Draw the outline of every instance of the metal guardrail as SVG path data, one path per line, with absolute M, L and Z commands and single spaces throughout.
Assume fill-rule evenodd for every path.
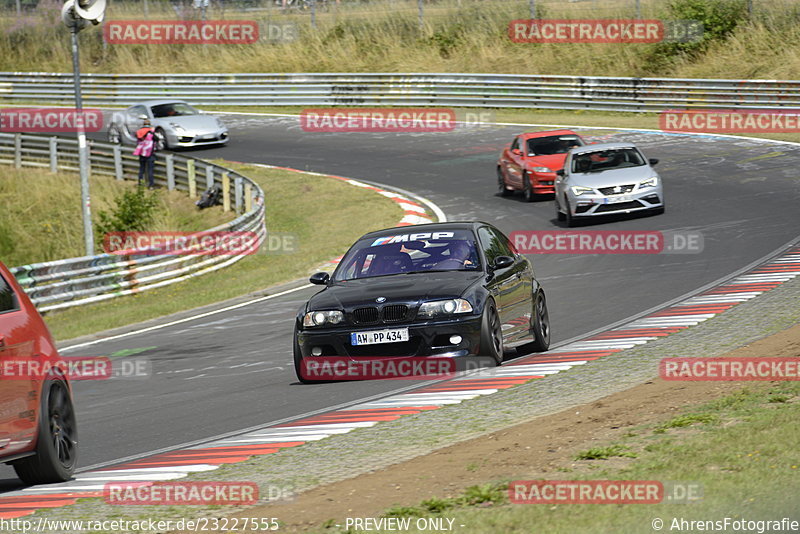
M 242 259 L 244 255 L 143 255 L 100 254 L 13 267 L 11 271 L 40 311 L 45 312 L 106 300 L 168 285 L 223 268 Z M 234 220 L 205 231 L 247 231 L 256 233 L 260 245 L 266 236 L 264 191 L 256 183 L 230 169 L 201 160 L 176 154 L 156 154 L 155 183 L 170 190 L 186 190 L 190 197 L 215 184 L 222 186 L 224 210 L 234 210 L 239 215 Z M 76 139 L 36 135 L 0 133 L 0 163 L 18 167 L 45 167 L 54 172 L 58 170 L 78 171 L 78 152 Z M 138 157 L 132 155 L 132 149 L 90 140 L 90 174 L 111 176 L 119 180 L 138 179 Z
M 182 98 L 198 105 L 274 106 L 434 106 L 512 108 L 577 109 L 614 111 L 653 112 L 671 108 L 783 108 L 800 106 L 800 81 L 589 77 L 546 75 L 462 74 L 324 73 L 290 74 L 87 74 L 82 76 L 84 104 L 91 106 L 126 106 L 145 99 L 160 98 Z M 0 98 L 7 102 L 34 102 L 50 105 L 71 105 L 73 97 L 71 74 L 57 73 L 6 73 L 0 73 Z

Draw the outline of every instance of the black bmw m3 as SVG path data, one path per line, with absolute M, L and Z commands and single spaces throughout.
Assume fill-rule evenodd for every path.
M 494 366 L 503 362 L 504 351 L 524 345 L 533 353 L 549 349 L 550 329 L 545 293 L 536 279 L 530 261 L 516 251 L 509 239 L 493 225 L 481 222 L 452 222 L 392 228 L 366 234 L 351 247 L 333 273 L 315 273 L 309 281 L 325 287 L 300 309 L 296 318 L 294 341 L 294 364 L 300 382 L 309 382 L 308 376 L 302 376 L 301 367 L 310 360 L 323 361 L 327 357 L 349 358 L 372 357 L 487 357 Z

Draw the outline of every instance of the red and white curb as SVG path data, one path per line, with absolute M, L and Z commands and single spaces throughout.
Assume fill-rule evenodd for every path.
M 415 390 L 312 416 L 181 450 L 172 451 L 110 467 L 77 475 L 74 480 L 60 484 L 35 486 L 0 497 L 0 518 L 13 518 L 32 514 L 36 509 L 60 507 L 75 503 L 77 498 L 100 497 L 107 482 L 132 481 L 150 482 L 183 478 L 191 474 L 212 471 L 223 465 L 241 462 L 251 457 L 269 454 L 361 428 L 458 403 L 558 373 L 683 330 L 712 318 L 741 303 L 772 289 L 800 275 L 800 245 L 796 245 L 779 257 L 770 260 L 718 286 L 626 324 L 543 353 L 522 358 L 500 367 L 424 386 Z

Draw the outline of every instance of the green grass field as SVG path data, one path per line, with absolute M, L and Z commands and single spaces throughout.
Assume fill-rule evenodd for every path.
M 634 429 L 620 442 L 599 446 L 578 455 L 581 460 L 592 459 L 583 469 L 560 468 L 558 474 L 540 478 L 578 480 L 656 480 L 682 483 L 682 488 L 692 488 L 701 499 L 679 504 L 509 504 L 506 489 L 509 481 L 492 481 L 470 488 L 460 497 L 445 499 L 432 497 L 415 506 L 387 510 L 385 516 L 455 518 L 455 524 L 469 526 L 465 531 L 476 534 L 545 532 L 549 534 L 604 533 L 617 534 L 655 532 L 654 523 L 661 519 L 663 532 L 677 532 L 675 517 L 689 521 L 733 519 L 760 520 L 780 520 L 785 517 L 797 519 L 797 496 L 800 491 L 800 457 L 796 445 L 800 439 L 800 427 L 796 424 L 800 413 L 800 385 L 792 381 L 765 387 L 755 387 L 721 398 L 665 421 Z M 606 468 L 603 463 L 612 456 L 631 457 L 624 467 Z M 700 531 L 683 527 L 684 532 Z
M 61 172 L 55 174 L 39 169 L 15 169 L 11 167 L 0 167 L 2 171 L 0 182 L 0 202 L 4 208 L 0 212 L 0 259 L 9 266 L 83 256 L 85 252 L 83 241 L 79 179 L 77 174 Z M 220 206 L 200 212 L 184 192 L 159 191 L 157 205 L 150 231 L 197 231 L 210 228 L 233 219 L 233 214 L 225 214 Z M 108 177 L 94 177 L 90 180 L 93 220 L 97 224 L 100 211 L 110 211 L 120 193 L 135 188 L 134 182 L 120 182 Z
M 267 205 L 266 222 L 269 233 L 292 235 L 296 246 L 294 252 L 277 254 L 254 254 L 224 269 L 170 286 L 108 301 L 46 315 L 45 319 L 56 339 L 61 340 L 145 320 L 243 295 L 308 275 L 313 268 L 345 252 L 355 239 L 368 231 L 395 226 L 402 216 L 402 211 L 397 204 L 371 191 L 349 185 L 341 181 L 284 170 L 270 169 L 218 161 L 222 165 L 232 168 L 258 182 L 264 190 Z

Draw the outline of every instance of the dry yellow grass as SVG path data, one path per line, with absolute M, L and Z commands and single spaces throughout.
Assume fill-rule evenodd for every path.
M 308 12 L 283 13 L 278 9 L 244 12 L 213 10 L 207 18 L 248 19 L 277 23 L 292 22 L 299 26 L 299 39 L 293 43 L 242 45 L 104 45 L 99 27 L 81 32 L 83 72 L 442 72 L 478 72 L 632 76 L 795 78 L 800 64 L 798 8 L 783 0 L 753 2 L 758 9 L 752 22 L 740 25 L 726 41 L 713 43 L 707 51 L 696 57 L 673 55 L 665 61 L 656 45 L 584 44 L 515 44 L 508 39 L 506 31 L 509 20 L 529 17 L 528 3 L 493 0 L 448 0 L 426 5 L 424 28 L 418 29 L 416 1 L 396 0 L 390 3 L 343 2 L 317 14 L 317 30 L 310 28 Z M 46 10 L 24 23 L 7 16 L 0 19 L 0 70 L 69 71 L 71 66 L 66 29 Z M 553 0 L 536 0 L 545 17 L 597 18 L 632 17 L 634 3 L 630 0 L 564 3 Z M 110 20 L 143 18 L 140 4 L 112 4 L 106 17 Z M 642 17 L 668 17 L 667 1 L 642 1 Z M 149 19 L 176 19 L 176 14 L 166 2 L 150 1 Z

